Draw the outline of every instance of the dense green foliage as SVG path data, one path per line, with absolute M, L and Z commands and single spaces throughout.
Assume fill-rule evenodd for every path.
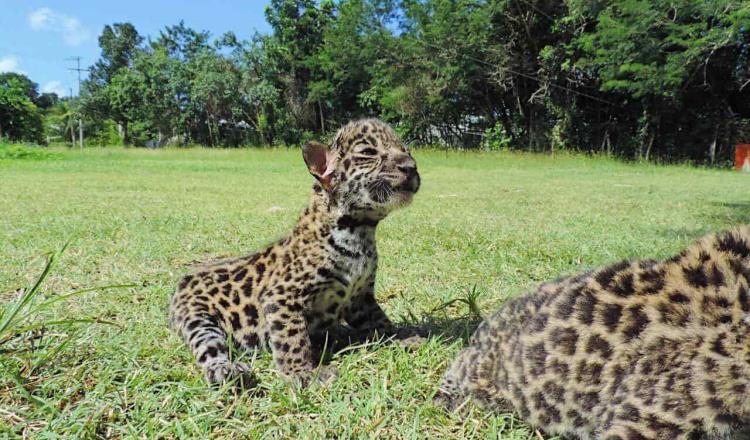
M 44 148 L 37 146 L 22 144 L 11 144 L 0 142 L 0 160 L 8 159 L 11 160 L 25 159 L 32 160 L 44 160 L 59 157 L 56 153 L 51 152 Z
M 56 95 L 38 94 L 38 85 L 22 74 L 9 72 L 0 74 L 0 140 L 4 137 L 15 140 L 34 142 L 43 142 L 42 110 L 52 106 L 56 100 Z
M 562 149 L 602 152 L 628 158 L 727 163 L 734 143 L 750 141 L 750 3 L 738 0 L 599 0 L 272 0 L 265 13 L 272 32 L 241 41 L 232 33 L 215 37 L 179 23 L 146 40 L 129 22 L 105 26 L 99 38 L 101 54 L 84 86 L 81 101 L 87 135 L 102 143 L 114 142 L 135 145 L 194 144 L 217 146 L 295 144 L 307 138 L 325 136 L 351 118 L 376 114 L 394 124 L 409 142 L 486 149 L 509 148 L 539 151 Z M 69 124 L 63 116 L 76 109 L 58 109 L 58 138 Z M 14 101 L 0 106 L 13 108 L 23 115 L 28 105 Z
M 80 115 L 78 103 L 68 98 L 62 98 L 53 93 L 39 93 L 37 84 L 29 79 L 26 75 L 12 72 L 0 73 L 0 148 L 2 142 L 9 140 L 13 142 L 23 141 L 46 145 L 50 141 L 75 141 L 78 135 L 76 129 Z M 92 126 L 86 130 L 92 134 L 101 133 L 101 127 L 106 125 L 106 120 L 100 120 L 95 123 L 86 124 Z M 22 146 L 15 149 L 21 152 Z

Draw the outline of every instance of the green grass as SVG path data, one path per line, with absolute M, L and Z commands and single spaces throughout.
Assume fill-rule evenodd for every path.
M 328 387 L 293 388 L 277 377 L 266 354 L 253 361 L 265 394 L 252 396 L 207 387 L 184 344 L 166 329 L 166 303 L 178 278 L 193 260 L 248 253 L 289 230 L 305 203 L 311 181 L 298 150 L 159 150 L 93 149 L 85 152 L 57 150 L 43 160 L 0 159 L 0 305 L 19 300 L 16 290 L 34 284 L 45 266 L 45 254 L 69 245 L 40 287 L 40 299 L 96 286 L 121 285 L 136 286 L 97 290 L 68 298 L 41 312 L 43 320 L 95 319 L 116 324 L 90 323 L 46 330 L 38 339 L 20 333 L 13 349 L 0 354 L 0 436 L 79 437 L 200 438 L 238 436 L 265 438 L 536 438 L 536 434 L 509 416 L 497 416 L 470 405 L 464 414 L 447 414 L 430 403 L 443 370 L 461 346 L 462 318 L 470 312 L 467 303 L 453 300 L 477 295 L 480 310 L 487 314 L 510 296 L 551 277 L 632 256 L 665 257 L 706 232 L 750 221 L 750 204 L 747 198 L 748 176 L 726 171 L 622 163 L 606 158 L 416 151 L 424 185 L 411 207 L 397 212 L 381 225 L 378 235 L 381 258 L 377 292 L 385 308 L 396 321 L 426 318 L 439 322 L 458 321 L 443 338 L 433 338 L 413 354 L 393 345 L 356 349 L 333 358 L 343 375 Z M 75 338 L 35 369 L 28 366 L 74 333 Z

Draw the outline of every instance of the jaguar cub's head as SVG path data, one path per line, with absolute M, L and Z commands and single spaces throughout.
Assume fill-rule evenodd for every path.
M 334 137 L 330 146 L 315 142 L 309 142 L 303 146 L 303 156 L 311 174 L 316 178 L 320 186 L 329 196 L 331 203 L 349 214 L 377 220 L 384 218 L 393 209 L 410 203 L 414 194 L 419 190 L 420 180 L 415 161 L 391 127 L 377 119 L 365 119 L 352 122 L 341 128 Z

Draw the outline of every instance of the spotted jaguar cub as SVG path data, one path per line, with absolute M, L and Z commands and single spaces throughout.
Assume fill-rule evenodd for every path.
M 513 412 L 545 432 L 569 438 L 619 440 L 748 438 L 735 429 L 750 423 L 750 299 L 747 292 L 750 281 L 750 226 L 708 236 L 669 260 L 621 262 L 595 271 L 553 281 L 528 294 L 509 301 L 481 325 L 445 374 L 436 400 L 453 409 L 470 396 L 495 410 Z
M 302 150 L 305 163 L 316 180 L 307 206 L 290 235 L 249 256 L 206 265 L 183 278 L 171 301 L 169 312 L 170 325 L 190 346 L 208 381 L 214 383 L 237 378 L 242 386 L 252 385 L 252 379 L 247 366 L 233 361 L 229 357 L 228 338 L 240 349 L 270 348 L 277 368 L 285 375 L 307 384 L 317 364 L 311 339 L 342 319 L 356 331 L 373 330 L 382 335 L 394 331 L 391 322 L 376 301 L 373 290 L 376 276 L 377 254 L 375 238 L 376 226 L 394 209 L 409 203 L 421 184 L 415 161 L 390 127 L 378 120 L 367 119 L 350 123 L 339 130 L 329 146 L 314 142 L 306 143 Z M 331 368 L 318 373 L 324 376 L 336 374 Z

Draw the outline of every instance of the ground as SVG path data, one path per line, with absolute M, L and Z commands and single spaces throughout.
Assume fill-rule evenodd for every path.
M 471 405 L 461 414 L 447 414 L 431 403 L 441 375 L 472 327 L 466 303 L 450 301 L 477 293 L 480 312 L 489 313 L 510 296 L 551 277 L 631 256 L 665 258 L 706 232 L 750 221 L 747 176 L 730 171 L 622 163 L 611 159 L 569 155 L 546 156 L 508 153 L 414 152 L 424 184 L 411 207 L 395 213 L 379 227 L 380 270 L 376 293 L 396 322 L 428 322 L 438 334 L 413 354 L 397 346 L 356 348 L 332 357 L 342 376 L 327 387 L 291 388 L 272 371 L 269 353 L 256 357 L 253 367 L 266 385 L 254 396 L 208 387 L 185 345 L 166 328 L 166 306 L 176 282 L 193 261 L 247 253 L 289 230 L 305 203 L 311 183 L 298 149 L 258 150 L 153 150 L 112 148 L 77 151 L 58 150 L 49 155 L 12 155 L 0 162 L 0 304 L 8 304 L 18 295 L 13 292 L 36 280 L 44 266 L 44 255 L 68 245 L 39 290 L 46 296 L 115 283 L 132 285 L 86 293 L 64 300 L 37 317 L 38 321 L 91 316 L 112 322 L 48 328 L 43 339 L 29 340 L 28 334 L 5 343 L 0 336 L 0 436 L 55 433 L 70 437 L 207 438 L 237 434 L 255 438 L 540 438 L 539 434 L 507 415 L 496 416 Z M 67 335 L 72 337 L 58 354 L 50 349 Z

